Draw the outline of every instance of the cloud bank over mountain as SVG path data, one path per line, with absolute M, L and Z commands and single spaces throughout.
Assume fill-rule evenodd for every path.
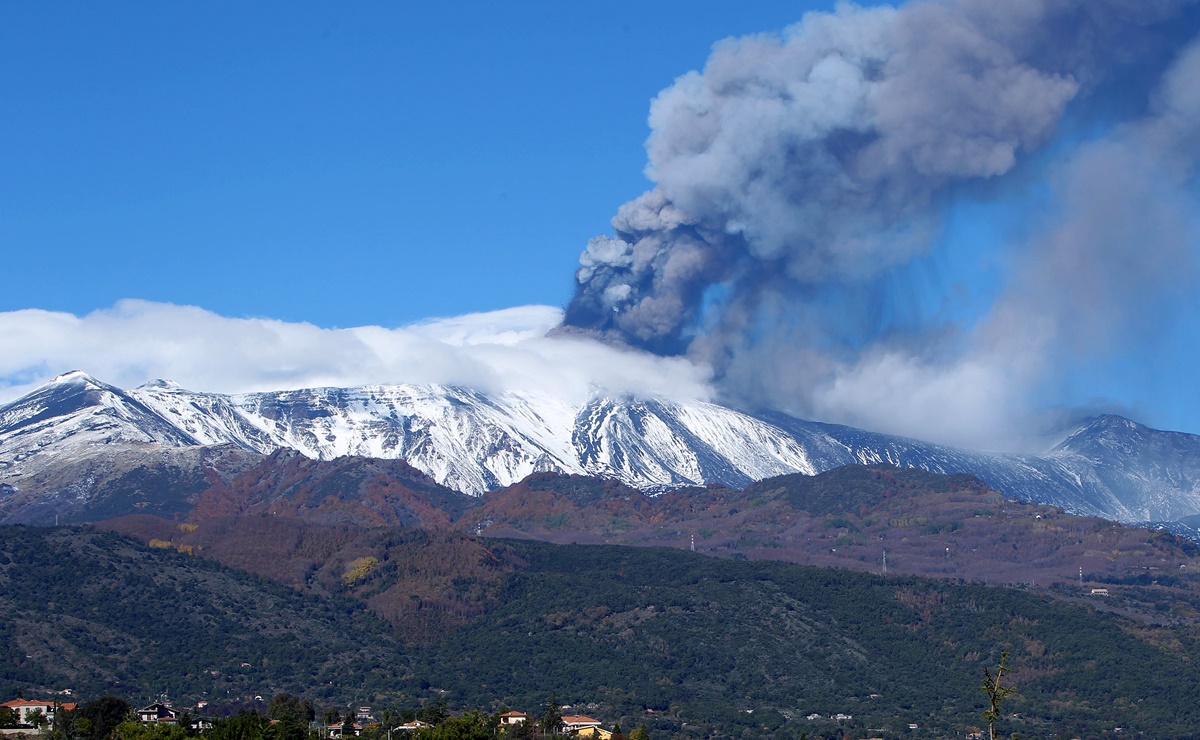
M 1170 317 L 1200 315 L 1192 290 L 1197 272 L 1195 165 L 1200 149 L 1195 36 L 1200 18 L 1195 2 L 1108 0 L 917 0 L 895 8 L 839 4 L 833 13 L 811 13 L 785 31 L 717 43 L 703 70 L 686 73 L 651 104 L 647 173 L 656 187 L 617 210 L 612 234 L 592 238 L 580 258 L 577 292 L 566 313 L 567 330 L 710 364 L 725 399 L 894 432 L 979 446 L 1012 446 L 1039 421 L 1038 413 L 1074 372 L 1124 360 L 1170 341 Z M 1007 204 L 1017 223 L 987 258 L 998 286 L 975 312 L 935 311 L 913 305 L 913 277 L 923 269 L 941 277 L 964 238 L 945 227 L 954 208 Z M 981 290 L 969 280 L 959 290 Z
M 269 319 L 224 317 L 200 308 L 127 299 L 110 308 L 82 316 L 34 309 L 0 313 L 0 401 L 10 401 L 65 370 L 80 369 L 126 389 L 159 377 L 199 391 L 239 392 L 369 384 L 428 383 L 463 385 L 486 391 L 523 390 L 575 401 L 585 400 L 594 389 L 638 395 L 665 394 L 701 398 L 710 396 L 704 369 L 682 358 L 666 358 L 610 346 L 588 338 L 546 339 L 546 331 L 560 321 L 561 311 L 553 307 L 529 306 L 429 321 L 394 329 L 371 326 L 335 329 Z

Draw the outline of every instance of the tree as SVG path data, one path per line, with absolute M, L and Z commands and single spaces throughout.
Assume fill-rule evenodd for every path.
M 1002 685 L 1001 681 L 1005 675 L 1012 672 L 1006 665 L 1007 657 L 1007 650 L 1001 653 L 1000 662 L 994 673 L 988 667 L 984 666 L 984 680 L 981 689 L 988 697 L 988 708 L 982 713 L 988 724 L 990 740 L 998 740 L 999 736 L 995 724 L 1002 715 L 1002 704 L 1008 697 L 1017 692 L 1014 687 Z
M 73 732 L 67 733 L 66 736 L 69 740 L 77 740 L 75 739 L 86 740 L 92 737 L 93 729 L 92 719 L 80 716 L 73 719 Z
M 85 703 L 77 710 L 80 717 L 87 721 L 88 734 L 84 734 L 81 728 L 81 735 L 92 740 L 106 740 L 115 728 L 130 715 L 132 708 L 130 704 L 121 698 L 113 696 L 104 696 L 90 702 Z
M 48 721 L 42 709 L 36 709 L 25 714 L 25 723 L 39 729 L 45 727 Z
M 113 731 L 112 740 L 186 740 L 187 735 L 185 729 L 176 723 L 145 723 L 135 720 L 126 720 L 118 725 Z
M 440 724 L 449 717 L 449 711 L 447 701 L 441 698 L 439 701 L 422 707 L 417 713 L 417 719 L 428 724 L 436 726 Z
M 213 727 L 204 734 L 205 740 L 262 740 L 266 723 L 263 717 L 256 713 L 244 710 L 237 715 L 214 720 Z
M 268 704 L 267 719 L 277 721 L 272 733 L 277 740 L 302 740 L 307 733 L 308 725 L 315 717 L 315 710 L 311 702 L 283 693 L 274 696 Z
M 649 735 L 647 727 L 643 722 L 639 728 L 630 733 L 629 740 L 649 740 Z
M 384 732 L 401 724 L 406 721 L 402 719 L 401 714 L 394 709 L 389 707 L 382 710 L 379 715 L 379 725 L 383 728 Z
M 16 728 L 19 723 L 19 716 L 16 711 L 8 707 L 0 707 L 0 728 Z
M 51 734 L 52 740 L 79 740 L 83 738 L 90 738 L 91 734 L 90 721 L 81 716 L 78 709 L 68 710 L 58 706 L 54 715 Z
M 338 709 L 333 707 L 329 707 L 324 710 L 322 714 L 323 723 L 328 727 L 338 726 L 341 722 L 341 715 Z
M 458 717 L 448 717 L 433 730 L 421 731 L 417 738 L 428 738 L 432 740 L 491 740 L 495 735 L 495 726 L 494 718 L 477 710 L 473 710 Z
M 307 723 L 312 721 L 315 717 L 315 710 L 311 702 L 283 693 L 274 696 L 268 704 L 267 713 L 268 719 Z
M 627 736 L 623 732 L 618 722 L 614 727 L 610 740 L 628 740 Z
M 552 692 L 550 697 L 539 720 L 539 727 L 544 735 L 556 735 L 560 734 L 564 726 L 556 694 L 556 692 Z

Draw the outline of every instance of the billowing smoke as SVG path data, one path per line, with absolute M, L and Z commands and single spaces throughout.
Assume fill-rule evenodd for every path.
M 728 401 L 966 444 L 1012 445 L 1031 423 L 1031 413 L 1073 361 L 1103 356 L 1114 341 L 1147 341 L 1146 314 L 1183 295 L 1195 274 L 1194 187 L 1200 113 L 1200 56 L 1190 45 L 1200 19 L 1196 3 L 1182 0 L 924 0 L 897 8 L 839 5 L 833 13 L 813 13 L 781 33 L 718 43 L 702 72 L 686 73 L 652 102 L 647 149 L 652 190 L 618 209 L 613 235 L 593 238 L 581 256 L 577 292 L 566 312 L 563 330 L 587 332 L 663 354 L 686 355 L 713 366 Z M 1043 195 L 1041 208 L 993 260 L 1001 284 L 982 317 L 942 315 L 906 305 L 904 283 L 920 265 L 936 273 L 939 254 L 956 248 L 943 229 L 946 212 L 958 204 Z

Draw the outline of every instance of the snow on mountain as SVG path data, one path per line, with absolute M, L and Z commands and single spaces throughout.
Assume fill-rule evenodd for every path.
M 1094 486 L 1116 492 L 1134 488 L 1137 497 L 1125 496 L 1122 503 L 1129 507 L 1128 521 L 1174 520 L 1200 512 L 1200 457 L 1197 453 L 1198 436 L 1184 433 L 1156 430 L 1116 415 L 1102 415 L 1078 427 L 1050 452 L 1050 457 L 1082 481 L 1091 480 Z
M 178 426 L 170 423 L 154 411 L 121 390 L 98 381 L 82 372 L 76 371 L 58 376 L 49 383 L 18 400 L 0 408 L 0 482 L 39 470 L 44 466 L 61 462 L 64 456 L 86 455 L 88 450 L 111 445 L 151 445 L 171 447 L 197 445 L 198 441 Z
M 787 472 L 815 472 L 801 448 L 788 435 L 754 418 L 720 406 L 699 402 L 644 401 L 597 398 L 580 408 L 549 397 L 523 393 L 484 394 L 464 388 L 429 385 L 367 386 L 347 389 L 329 388 L 224 396 L 191 392 L 158 381 L 131 391 L 131 395 L 205 444 L 232 442 L 264 453 L 287 446 L 319 460 L 348 455 L 404 459 L 448 487 L 477 495 L 521 480 L 534 472 L 550 471 L 614 477 L 642 489 L 718 482 L 741 483 Z
M 1010 497 L 1057 505 L 1073 513 L 1092 514 L 1122 521 L 1168 521 L 1200 512 L 1200 436 L 1153 430 L 1118 417 L 1101 417 L 1081 425 L 1046 455 L 1018 455 L 975 452 L 841 426 L 805 421 L 777 413 L 751 415 L 711 403 L 677 399 L 597 396 L 580 406 L 532 393 L 487 394 L 466 388 L 429 385 L 385 385 L 225 395 L 190 391 L 168 381 L 155 381 L 126 392 L 74 371 L 0 409 L 0 485 L 17 488 L 47 467 L 125 448 L 167 448 L 225 445 L 264 454 L 287 447 L 319 460 L 349 455 L 389 459 L 401 458 L 444 485 L 475 495 L 519 481 L 534 472 L 551 471 L 608 477 L 645 490 L 714 483 L 737 486 L 775 475 L 797 472 L 812 474 L 850 463 L 887 463 L 939 472 L 971 472 Z
M 618 478 L 631 485 L 645 489 L 718 482 L 728 485 L 741 485 L 770 476 L 796 472 L 817 473 L 802 446 L 781 430 L 753 417 L 714 404 L 692 401 L 617 399 L 602 397 L 591 400 L 577 413 L 571 439 L 586 474 Z

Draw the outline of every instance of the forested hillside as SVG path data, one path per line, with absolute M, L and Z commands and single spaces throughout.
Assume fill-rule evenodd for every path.
M 115 535 L 72 529 L 46 529 L 4 528 L 0 556 L 0 615 L 4 616 L 2 690 L 33 692 L 70 687 L 81 693 L 115 688 L 133 697 L 169 690 L 176 697 L 271 695 L 280 690 L 337 706 L 356 702 L 406 709 L 445 700 L 452 709 L 537 708 L 551 695 L 626 728 L 645 721 L 657 735 L 695 737 L 722 734 L 865 737 L 869 728 L 900 732 L 917 723 L 932 737 L 955 736 L 982 724 L 981 672 L 1008 649 L 1020 695 L 1010 703 L 1021 719 L 1005 719 L 1016 732 L 1098 735 L 1117 726 L 1155 738 L 1187 737 L 1200 718 L 1191 698 L 1191 666 L 1200 653 L 1190 626 L 1157 627 L 1019 590 L 765 562 L 716 559 L 678 550 L 492 541 L 458 535 L 437 539 L 413 530 L 340 530 L 347 541 L 290 588 L 230 570 L 197 553 L 145 547 Z M 406 599 L 416 605 L 384 622 L 365 611 L 382 597 L 387 604 Z
M 361 602 L 348 599 L 322 599 L 290 589 L 264 578 L 227 568 L 212 560 L 145 546 L 114 534 L 65 528 L 50 529 L 0 526 L 0 693 L 12 697 L 18 690 L 71 688 L 84 696 L 113 691 L 135 698 L 156 694 L 226 696 L 265 694 L 280 690 L 319 696 L 342 695 L 345 685 L 374 685 L 391 660 L 393 640 L 385 624 L 369 613 Z

